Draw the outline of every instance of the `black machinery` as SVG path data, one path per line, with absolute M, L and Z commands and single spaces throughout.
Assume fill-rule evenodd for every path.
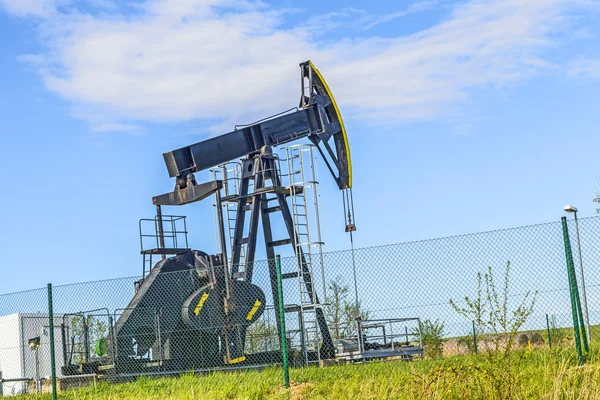
M 339 188 L 344 191 L 344 206 L 348 211 L 347 232 L 355 230 L 351 214 L 352 169 L 346 131 L 336 103 L 323 77 L 310 61 L 301 63 L 301 99 L 297 108 L 219 136 L 166 153 L 164 158 L 170 177 L 175 178 L 175 190 L 152 198 L 157 210 L 157 248 L 143 250 L 144 257 L 158 256 L 162 259 L 136 284 L 136 294 L 127 307 L 114 316 L 116 321 L 108 334 L 108 361 L 118 372 L 171 371 L 221 367 L 233 365 L 275 362 L 281 358 L 279 352 L 263 354 L 260 361 L 244 354 L 246 331 L 264 312 L 266 300 L 262 289 L 253 283 L 255 254 L 260 220 L 269 263 L 268 272 L 275 309 L 279 307 L 274 263 L 276 247 L 293 244 L 299 238 L 286 197 L 292 195 L 292 188 L 282 185 L 272 148 L 287 143 L 305 138 L 317 147 Z M 183 247 L 165 245 L 165 236 L 162 207 L 187 205 L 215 195 L 219 224 L 220 254 L 213 255 Z M 299 271 L 283 273 L 283 278 L 303 279 L 306 291 L 315 300 L 312 306 L 320 336 L 320 358 L 335 357 L 335 348 L 301 247 L 294 246 Z M 234 160 L 242 159 L 242 173 L 239 193 L 229 198 L 222 196 L 223 180 L 197 183 L 194 173 Z M 228 259 L 221 204 L 226 201 L 238 204 L 230 259 Z M 277 214 L 281 215 L 287 232 L 283 238 L 274 239 L 271 220 Z M 77 373 L 73 368 L 66 368 L 62 373 Z M 277 315 L 277 330 L 281 324 Z

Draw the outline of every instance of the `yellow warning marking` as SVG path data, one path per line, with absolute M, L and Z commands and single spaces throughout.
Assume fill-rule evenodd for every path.
M 209 296 L 209 294 L 205 292 L 200 299 L 194 311 L 194 314 L 197 316 L 201 310 L 205 302 Z
M 254 315 L 257 311 L 261 304 L 262 304 L 259 299 L 257 299 L 254 304 L 253 307 L 248 314 L 246 318 L 247 321 L 251 321 Z
M 239 357 L 235 359 L 230 360 L 229 363 L 229 364 L 233 364 L 238 363 L 244 361 L 245 361 L 246 357 L 244 356 L 240 356 L 242 357 Z
M 351 157 L 347 135 L 343 120 L 337 104 L 334 97 L 325 80 L 318 69 L 314 65 L 310 60 L 309 65 L 315 72 L 322 83 L 326 91 L 332 102 L 332 104 L 340 124 L 342 132 L 342 136 L 344 141 L 347 158 L 348 181 L 347 183 L 349 188 L 353 187 L 352 186 L 352 168 Z

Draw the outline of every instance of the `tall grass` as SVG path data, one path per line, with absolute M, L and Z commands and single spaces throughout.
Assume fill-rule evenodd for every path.
M 486 355 L 464 355 L 440 359 L 425 360 L 410 362 L 376 362 L 363 365 L 343 365 L 320 368 L 315 367 L 291 370 L 292 385 L 290 389 L 284 389 L 281 384 L 281 370 L 276 368 L 254 371 L 230 373 L 220 372 L 202 376 L 188 374 L 178 378 L 140 378 L 136 382 L 119 384 L 101 383 L 96 386 L 60 394 L 59 399 L 88 400 L 164 400 L 177 399 L 188 400 L 211 399 L 405 399 L 467 399 L 506 400 L 501 374 L 490 366 Z M 546 350 L 540 349 L 516 351 L 514 369 L 515 373 L 514 390 L 510 396 L 515 399 L 600 399 L 600 360 L 598 356 L 599 346 L 592 349 L 588 365 L 577 367 L 576 356 L 573 349 L 557 350 Z M 50 395 L 20 397 L 24 399 L 50 399 Z

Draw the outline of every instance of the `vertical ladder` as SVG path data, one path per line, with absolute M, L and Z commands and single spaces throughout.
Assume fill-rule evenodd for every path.
M 316 309 L 323 306 L 317 301 L 317 293 L 314 276 L 315 272 L 315 266 L 323 272 L 322 257 L 322 244 L 320 234 L 318 207 L 318 183 L 316 179 L 313 145 L 294 145 L 286 148 L 286 155 L 292 217 L 296 233 L 293 243 L 297 254 L 304 254 L 303 258 L 297 256 L 298 270 L 299 302 L 301 327 L 301 339 L 305 357 L 305 364 L 309 364 L 308 352 L 309 346 L 318 350 L 320 338 L 317 324 Z M 316 361 L 320 361 L 320 353 Z M 323 289 L 326 282 L 323 281 Z

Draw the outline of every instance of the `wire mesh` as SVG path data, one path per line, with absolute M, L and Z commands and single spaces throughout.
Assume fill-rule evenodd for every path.
M 487 273 L 490 266 L 497 280 L 501 280 L 506 266 L 510 262 L 509 308 L 515 307 L 528 292 L 536 298 L 533 312 L 521 330 L 542 347 L 565 339 L 564 328 L 573 327 L 562 232 L 560 221 L 509 229 L 345 251 L 323 253 L 324 276 L 312 270 L 300 272 L 311 263 L 295 257 L 281 258 L 287 343 L 291 366 L 301 366 L 322 363 L 326 360 L 362 360 L 366 357 L 410 359 L 422 355 L 424 345 L 419 324 L 428 321 L 443 325 L 443 355 L 471 352 L 472 322 L 456 312 L 450 304 L 451 299 L 460 306 L 466 297 L 477 295 L 477 273 Z M 184 372 L 263 367 L 281 363 L 277 292 L 274 282 L 274 260 L 253 262 L 251 278 L 244 273 L 231 276 L 218 257 L 194 251 L 160 260 L 144 278 L 132 277 L 58 286 L 53 291 L 56 361 L 58 378 L 98 373 L 109 377 L 176 374 Z M 0 367 L 3 394 L 18 394 L 39 390 L 35 383 L 48 379 L 50 362 L 46 289 L 0 295 Z M 579 233 L 590 323 L 594 328 L 600 322 L 600 217 L 579 218 Z M 578 268 L 576 225 L 571 219 L 568 226 Z M 30 339 L 41 338 L 37 349 L 30 346 Z M 600 339 L 600 332 L 592 330 L 592 341 Z M 248 266 L 243 265 L 236 270 L 248 272 Z

